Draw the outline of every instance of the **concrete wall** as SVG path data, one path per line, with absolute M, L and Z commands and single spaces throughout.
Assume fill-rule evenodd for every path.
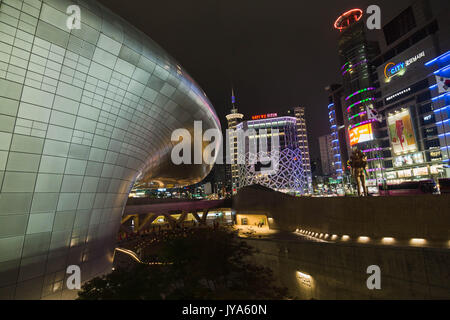
M 287 231 L 294 231 L 298 228 L 325 234 L 348 235 L 352 239 L 364 236 L 377 240 L 387 237 L 392 237 L 401 242 L 406 242 L 413 238 L 426 239 L 428 243 L 434 246 L 448 247 L 450 238 L 450 195 L 435 196 L 429 195 L 405 197 L 375 197 L 357 198 L 353 197 L 333 198 L 297 198 L 260 187 L 248 187 L 240 190 L 233 200 L 233 207 L 238 215 L 252 213 L 259 214 L 264 213 L 273 218 L 272 227 Z
M 350 244 L 334 244 L 311 242 L 303 242 L 263 240 L 245 240 L 261 252 L 254 256 L 255 261 L 272 269 L 279 283 L 289 289 L 290 295 L 298 299 L 425 299 L 450 299 L 450 255 L 447 249 L 391 247 Z M 369 276 L 366 272 L 369 265 L 378 265 L 381 270 L 381 290 L 368 290 L 366 283 Z M 297 271 L 310 275 L 312 279 L 310 288 L 304 285 L 297 276 Z
M 307 241 L 300 237 L 298 241 L 276 239 L 258 240 L 247 240 L 249 244 L 261 251 L 253 258 L 258 262 L 274 270 L 276 278 L 283 286 L 288 287 L 291 295 L 299 299 L 450 299 L 450 272 L 449 227 L 450 223 L 449 196 L 428 196 L 377 198 L 296 198 L 254 185 L 240 190 L 233 200 L 233 206 L 237 214 L 258 214 L 265 213 L 274 219 L 269 219 L 270 227 L 285 232 L 294 232 L 297 228 L 325 234 L 347 235 L 351 238 L 344 242 L 338 238 L 335 242 L 319 242 Z M 368 277 L 367 268 L 372 265 L 378 265 L 381 270 L 381 290 L 368 290 L 366 283 Z M 409 245 L 410 238 L 421 238 L 426 239 L 425 247 L 414 247 Z M 298 271 L 311 276 L 310 288 L 298 276 Z M 396 241 L 389 245 L 382 245 L 381 241 L 382 237 L 393 237 Z M 360 236 L 370 237 L 370 241 L 364 245 L 355 241 Z

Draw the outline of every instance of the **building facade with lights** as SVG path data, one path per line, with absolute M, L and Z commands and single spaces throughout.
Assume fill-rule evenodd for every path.
M 309 178 L 308 177 L 310 185 L 312 182 L 311 166 L 311 162 L 309 150 L 309 146 L 307 130 L 306 115 L 305 113 L 306 111 L 304 107 L 295 107 L 289 110 L 284 114 L 287 116 L 291 116 L 296 118 L 296 126 L 298 147 L 300 151 L 302 159 L 302 165 L 305 171 Z
M 345 13 L 336 21 L 335 26 L 341 33 L 339 40 L 339 53 L 344 62 L 341 71 L 343 78 L 343 109 L 346 134 L 349 147 L 357 147 L 367 155 L 369 166 L 368 187 L 375 187 L 381 183 L 396 184 L 405 181 L 423 180 L 448 176 L 446 166 L 448 159 L 447 127 L 446 127 L 448 98 L 445 83 L 450 77 L 448 73 L 449 27 L 449 4 L 437 3 L 426 0 L 417 0 L 393 19 L 386 23 L 381 31 L 369 31 L 365 25 L 361 10 L 357 9 Z M 330 99 L 329 113 L 332 120 L 335 101 Z
M 237 152 L 238 146 L 237 136 L 235 132 L 237 125 L 243 121 L 244 115 L 239 113 L 238 109 L 236 105 L 236 100 L 235 95 L 233 89 L 231 98 L 232 102 L 232 106 L 231 113 L 226 116 L 228 124 L 229 134 L 227 137 L 229 145 L 229 151 L 230 161 L 227 161 L 227 163 L 232 163 L 228 165 L 227 175 L 228 179 L 231 179 L 231 190 L 232 194 L 236 194 L 239 187 L 239 169 L 237 165 L 238 156 Z
M 303 161 L 304 150 L 301 145 L 303 138 L 299 142 L 298 118 L 290 116 L 279 116 L 276 114 L 263 115 L 253 116 L 251 120 L 244 121 L 237 125 L 237 129 L 244 133 L 244 138 L 238 148 L 240 163 L 238 166 L 239 170 L 239 188 L 251 185 L 258 184 L 272 189 L 278 191 L 295 195 L 311 194 L 312 183 L 309 162 L 305 166 L 306 161 Z M 265 156 L 273 159 L 265 163 L 261 160 Z M 251 148 L 252 143 L 256 148 L 256 152 L 252 153 Z M 279 148 L 276 148 L 275 142 L 278 138 Z M 268 146 L 266 150 L 261 150 L 262 145 Z
M 429 179 L 435 179 L 449 177 L 448 165 L 449 157 L 450 129 L 448 122 L 450 111 L 448 106 L 450 102 L 448 86 L 444 83 L 450 80 L 450 39 L 449 4 L 442 5 L 432 1 L 420 0 L 413 3 L 385 25 L 379 42 L 383 52 L 371 62 L 377 69 L 379 98 L 376 103 L 378 111 L 384 120 L 379 126 L 377 135 L 382 155 L 380 168 L 384 180 L 389 184 Z
M 170 134 L 181 127 L 193 130 L 195 120 L 203 121 L 203 129 L 220 129 L 220 122 L 207 96 L 179 64 L 147 36 L 95 1 L 26 0 L 0 1 L 0 299 L 66 299 L 76 297 L 76 291 L 66 290 L 67 267 L 72 264 L 80 267 L 82 282 L 111 271 L 119 227 L 129 192 L 136 181 L 153 182 L 162 187 L 181 186 L 199 182 L 208 174 L 212 165 L 174 165 L 171 160 L 172 143 Z M 69 18 L 66 13 L 68 5 L 78 5 L 81 10 L 81 29 L 68 29 L 66 22 Z
M 347 170 L 346 166 L 348 159 L 348 155 L 350 151 L 348 148 L 348 140 L 347 136 L 346 123 L 344 120 L 345 114 L 343 100 L 343 93 L 344 89 L 342 85 L 334 84 L 326 87 L 325 89 L 328 94 L 328 114 L 331 136 L 331 141 L 330 152 L 332 156 L 330 175 L 337 180 L 341 180 L 348 170 Z
M 364 152 L 370 160 L 368 166 L 369 180 L 376 179 L 376 166 L 372 160 L 379 158 L 378 151 L 375 151 L 376 142 L 374 133 L 377 126 L 376 120 L 371 116 L 375 107 L 375 102 L 376 98 L 375 93 L 376 89 L 374 83 L 378 80 L 374 76 L 374 69 L 370 62 L 379 52 L 379 47 L 377 42 L 373 40 L 369 40 L 369 32 L 363 18 L 363 11 L 359 9 L 354 9 L 346 12 L 337 19 L 334 25 L 340 32 L 338 43 L 338 52 L 342 65 L 340 70 L 343 82 L 341 103 L 344 129 L 347 131 L 346 139 L 350 148 L 356 147 Z M 345 167 L 347 163 L 343 163 L 341 154 L 339 154 L 339 161 Z

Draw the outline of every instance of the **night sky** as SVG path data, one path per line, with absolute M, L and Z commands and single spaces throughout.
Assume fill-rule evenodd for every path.
M 333 28 L 333 23 L 340 14 L 350 9 L 357 7 L 365 11 L 370 4 L 378 4 L 382 10 L 382 23 L 392 18 L 409 4 L 411 0 L 341 0 L 337 1 L 265 0 L 110 0 L 99 1 L 146 33 L 180 63 L 199 84 L 209 97 L 224 125 L 226 115 L 230 109 L 231 82 L 235 89 L 239 111 L 248 117 L 255 114 L 282 112 L 292 106 L 305 106 L 307 110 L 307 122 L 312 159 L 319 158 L 318 137 L 328 133 L 327 95 L 324 88 L 331 83 L 340 83 L 340 66 L 337 54 L 337 39 L 339 32 Z

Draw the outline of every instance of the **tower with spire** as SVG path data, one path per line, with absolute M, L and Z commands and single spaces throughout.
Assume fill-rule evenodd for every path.
M 228 127 L 231 131 L 229 136 L 230 142 L 229 144 L 230 148 L 230 158 L 232 161 L 232 165 L 226 165 L 230 167 L 230 173 L 229 178 L 231 178 L 231 190 L 234 195 L 239 188 L 238 184 L 239 176 L 239 170 L 237 162 L 237 151 L 238 147 L 237 136 L 235 133 L 236 127 L 243 119 L 244 115 L 238 112 L 238 109 L 236 103 L 236 99 L 234 91 L 234 88 L 232 88 L 231 95 L 231 102 L 232 106 L 231 113 L 226 116 L 228 123 Z

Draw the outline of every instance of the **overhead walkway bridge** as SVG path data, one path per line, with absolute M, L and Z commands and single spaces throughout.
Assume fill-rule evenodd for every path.
M 198 224 L 206 224 L 209 211 L 229 211 L 231 207 L 231 199 L 215 200 L 195 200 L 173 199 L 160 199 L 138 198 L 132 198 L 127 202 L 122 219 L 121 228 L 121 232 L 130 233 L 138 233 L 148 228 L 157 218 L 162 216 L 169 223 L 172 228 L 175 228 L 186 221 L 187 217 L 191 214 Z M 131 226 L 131 220 L 133 223 Z

